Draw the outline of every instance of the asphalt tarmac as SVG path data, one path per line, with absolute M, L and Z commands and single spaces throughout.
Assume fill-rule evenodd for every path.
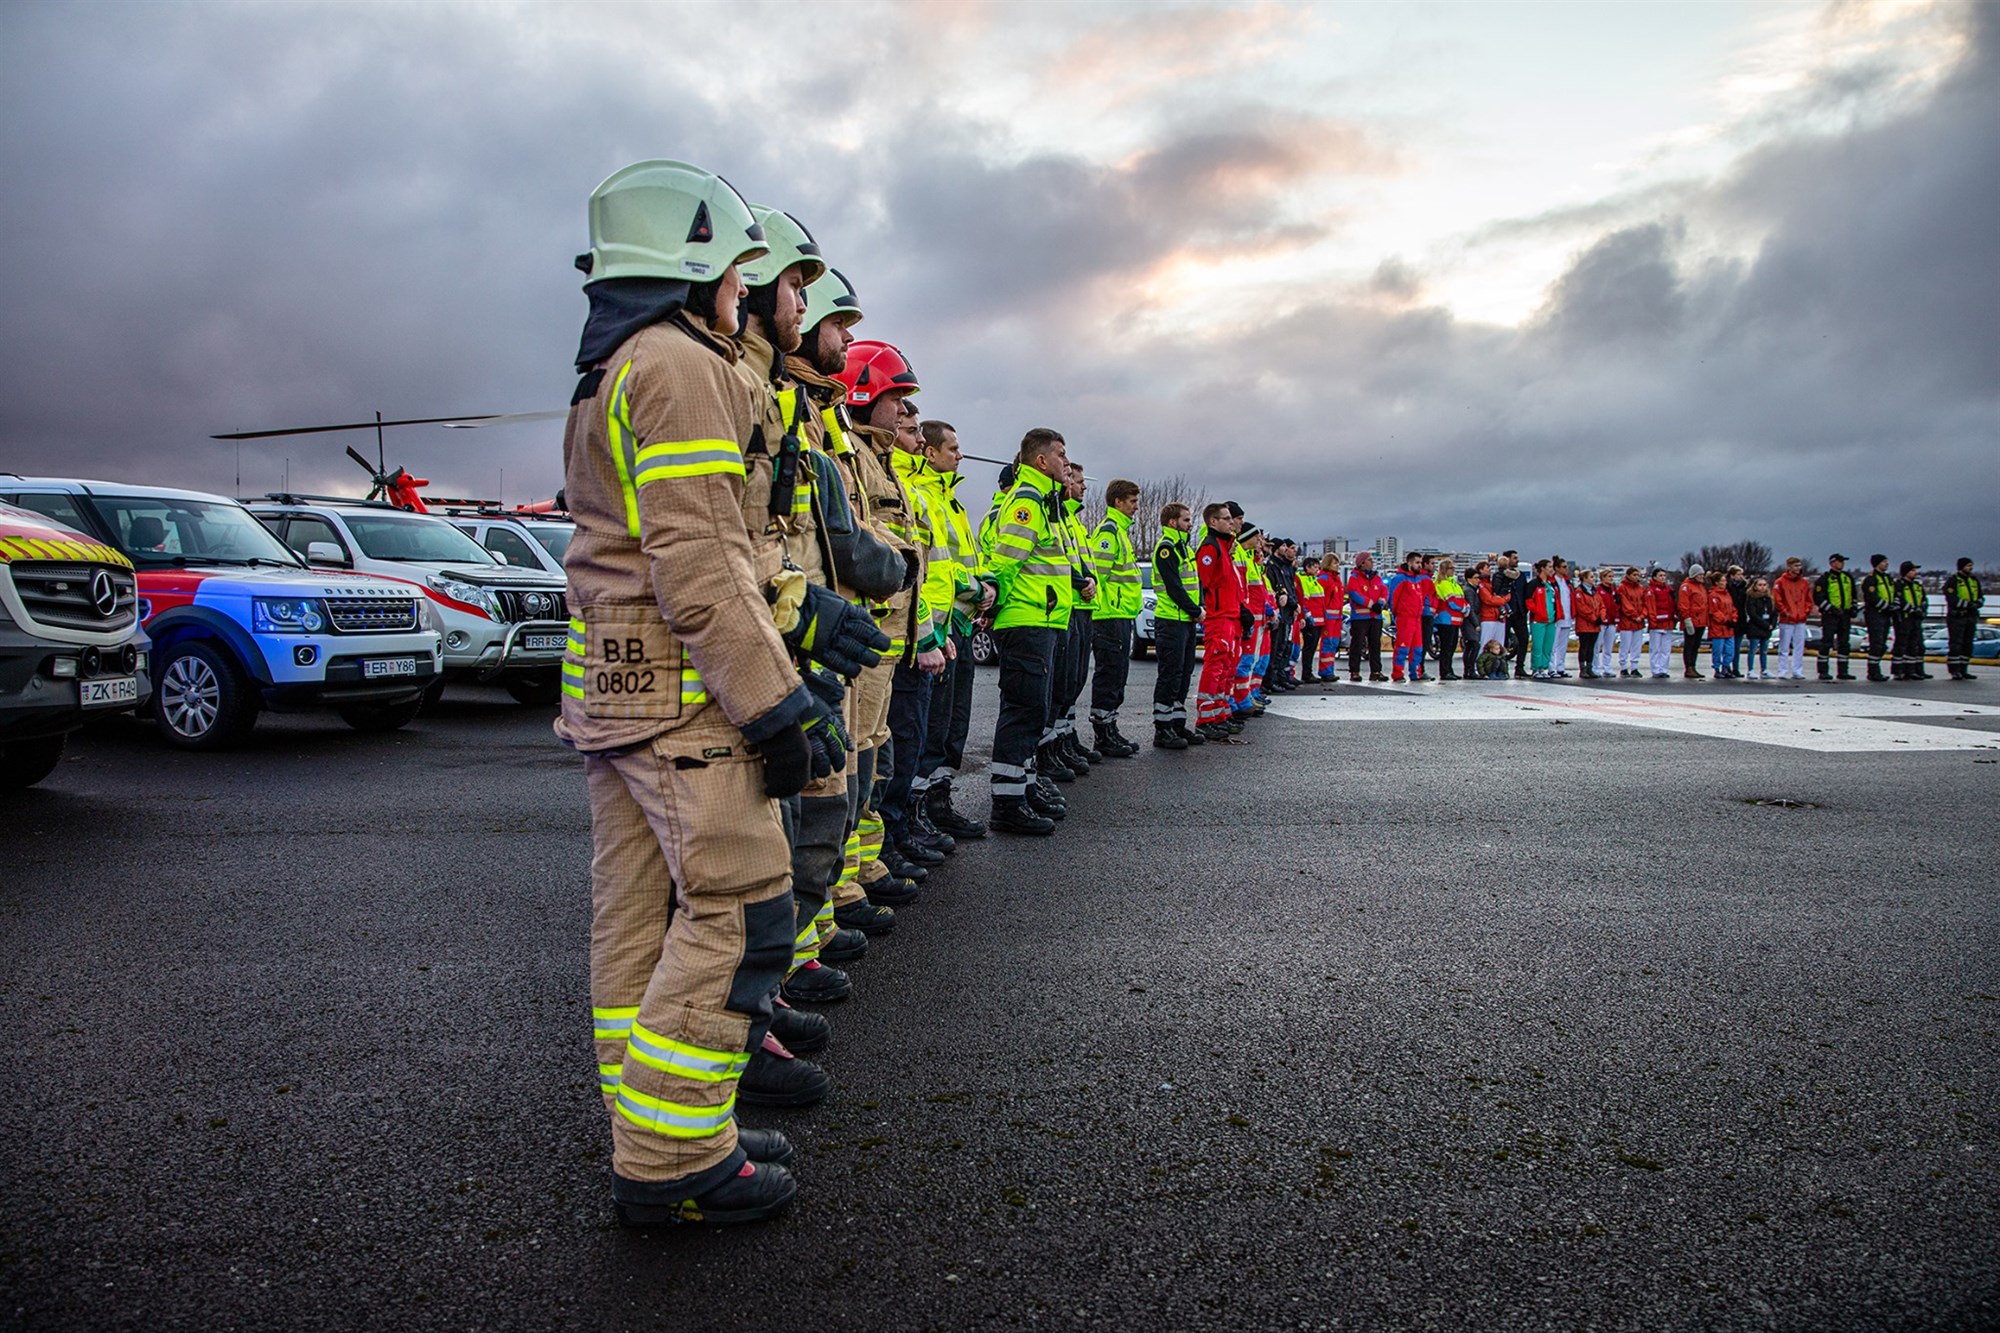
M 0 1325 L 30 1328 L 1689 1328 L 1992 1328 L 2000 1322 L 2000 1173 L 1995 1172 L 2000 751 L 1911 749 L 1829 753 L 1547 709 L 1414 720 L 1266 716 L 1237 744 L 1112 762 L 1070 788 L 1071 815 L 1055 839 L 968 845 L 862 963 L 825 1060 L 840 1089 L 819 1109 L 747 1118 L 784 1127 L 799 1146 L 799 1203 L 780 1223 L 729 1232 L 624 1233 L 608 1211 L 608 1140 L 588 1036 L 586 811 L 578 762 L 551 739 L 548 712 L 460 689 L 403 733 L 362 736 L 325 717 L 266 717 L 246 749 L 224 757 L 172 754 L 134 723 L 87 733 L 48 783 L 0 808 Z M 2000 673 L 1976 684 L 1839 688 L 1939 703 L 1909 725 L 1995 735 Z M 1732 705 L 1821 687 L 1681 684 L 1614 687 Z M 1141 735 L 1153 671 L 1138 667 L 1126 715 Z M 973 735 L 983 760 L 994 700 L 984 671 Z M 1335 686 L 1365 714 L 1391 691 Z

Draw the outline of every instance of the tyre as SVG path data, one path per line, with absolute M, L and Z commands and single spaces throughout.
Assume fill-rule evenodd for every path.
M 978 666 L 990 666 L 997 662 L 999 655 L 997 642 L 989 629 L 982 627 L 975 629 L 971 637 L 971 646 L 974 663 Z
M 555 670 L 528 676 L 510 678 L 504 682 L 504 689 L 520 704 L 532 706 L 547 706 L 556 704 L 560 698 L 560 678 Z
M 164 739 L 181 749 L 208 750 L 224 748 L 240 740 L 254 725 L 260 702 L 240 669 L 225 650 L 208 641 L 186 640 L 169 647 L 159 667 L 154 704 L 155 721 Z
M 21 790 L 39 783 L 55 769 L 63 754 L 66 738 L 61 735 L 0 744 L 0 790 Z
M 395 704 L 350 704 L 338 708 L 337 713 L 345 723 L 355 730 L 365 732 L 386 732 L 401 728 L 416 718 L 424 706 L 424 697 Z

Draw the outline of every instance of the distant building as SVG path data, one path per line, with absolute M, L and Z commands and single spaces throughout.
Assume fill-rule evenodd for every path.
M 1378 565 L 1384 564 L 1393 565 L 1399 564 L 1403 558 L 1403 546 L 1400 538 L 1393 536 L 1385 536 L 1376 539 L 1371 548 Z

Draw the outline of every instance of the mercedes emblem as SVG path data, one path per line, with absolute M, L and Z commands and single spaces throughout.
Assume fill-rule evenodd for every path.
M 103 569 L 99 569 L 93 574 L 90 586 L 91 603 L 101 617 L 109 618 L 116 612 L 118 603 L 118 590 L 109 572 Z

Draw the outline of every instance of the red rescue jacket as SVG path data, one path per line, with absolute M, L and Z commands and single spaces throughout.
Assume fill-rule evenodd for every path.
M 1670 630 L 1677 626 L 1677 610 L 1673 590 L 1669 587 L 1656 583 L 1646 585 L 1646 590 L 1650 613 L 1649 628 L 1656 630 Z
M 1814 609 L 1814 603 L 1811 582 L 1802 576 L 1788 572 L 1777 577 L 1772 586 L 1772 593 L 1780 624 L 1801 624 L 1810 619 Z
M 1647 585 L 1633 578 L 1626 578 L 1618 584 L 1615 592 L 1617 611 L 1617 628 L 1622 631 L 1635 631 L 1645 628 L 1648 604 Z
M 1706 628 L 1708 624 L 1708 599 L 1706 585 L 1695 579 L 1685 579 L 1680 586 L 1677 598 L 1680 617 L 1686 624 L 1685 628 Z
M 1724 585 L 1707 589 L 1708 613 L 1708 627 L 1711 638 L 1729 639 L 1734 637 L 1738 613 L 1734 599 Z
M 1245 607 L 1244 591 L 1234 557 L 1234 538 L 1211 531 L 1195 555 L 1204 617 L 1236 621 Z
M 1597 632 L 1602 624 L 1604 616 L 1604 607 L 1597 585 L 1579 585 L 1573 591 L 1573 604 L 1577 632 L 1581 634 Z

